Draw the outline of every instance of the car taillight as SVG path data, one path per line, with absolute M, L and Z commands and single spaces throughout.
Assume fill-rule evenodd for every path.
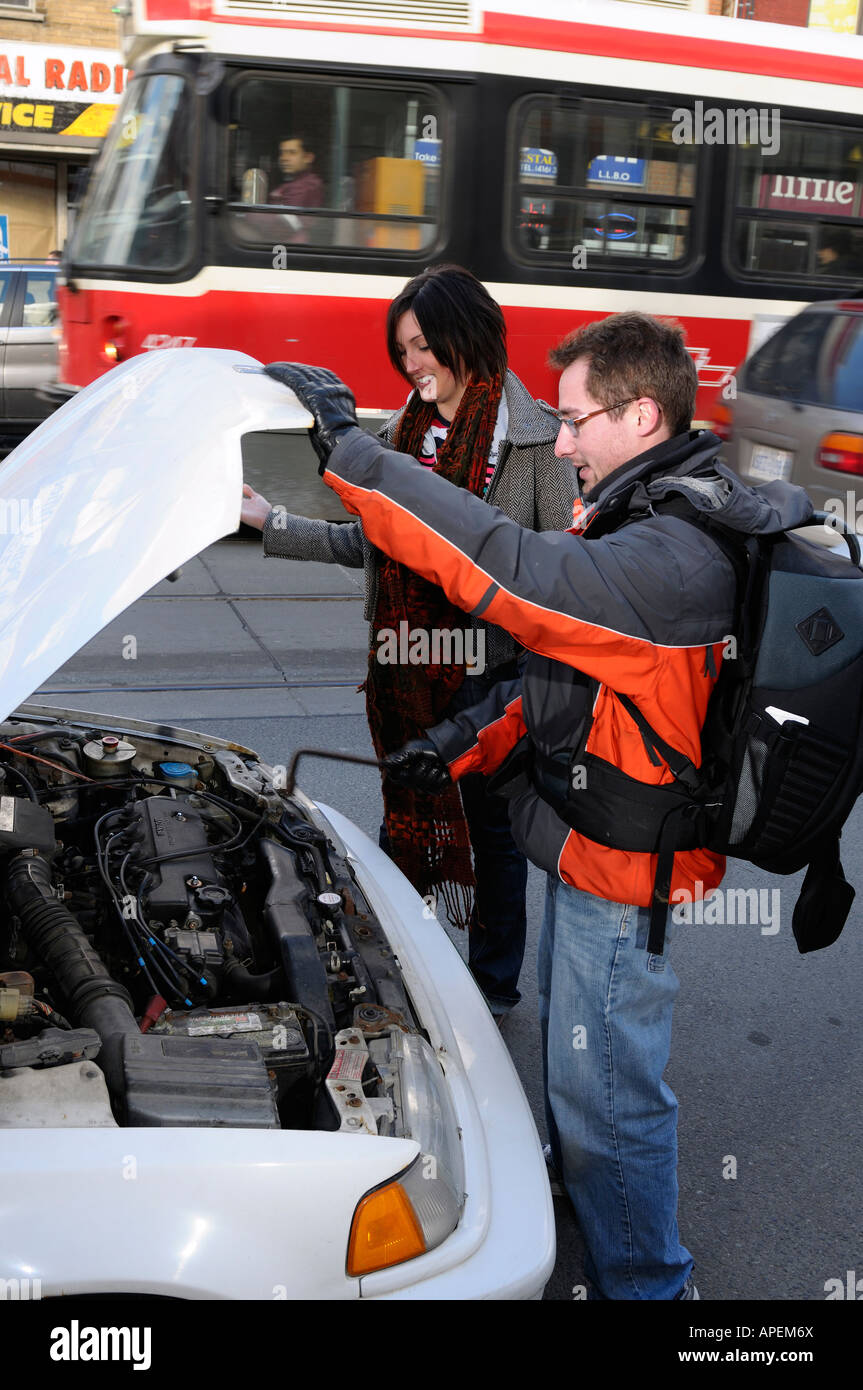
M 728 407 L 721 404 L 715 404 L 713 408 L 713 416 L 710 426 L 713 433 L 723 442 L 727 442 L 732 438 L 733 429 L 732 414 Z
M 834 471 L 863 475 L 863 435 L 840 433 L 831 433 L 821 440 L 816 461 L 820 467 Z

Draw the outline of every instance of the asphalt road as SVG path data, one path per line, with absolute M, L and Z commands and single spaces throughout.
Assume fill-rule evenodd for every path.
M 668 1078 L 680 1101 L 680 1227 L 695 1258 L 698 1288 L 704 1299 L 824 1300 L 826 1282 L 863 1269 L 863 1170 L 859 980 L 863 977 L 863 907 L 856 907 L 840 941 L 826 951 L 800 957 L 790 930 L 797 880 L 776 880 L 733 862 L 724 887 L 756 888 L 762 895 L 749 923 L 680 926 L 671 958 L 681 982 Z M 39 697 L 59 706 L 162 720 L 240 740 L 272 762 L 286 763 L 297 746 L 371 753 L 361 697 L 355 690 L 364 673 L 367 630 L 362 617 L 361 574 L 341 568 L 263 559 L 257 542 L 234 539 L 212 547 L 186 566 L 177 584 L 163 583 L 124 613 L 49 681 Z M 533 870 L 529 886 L 529 942 L 522 980 L 523 1000 L 503 1031 L 542 1132 L 544 1128 L 536 1001 L 535 954 L 544 887 L 542 876 Z M 381 816 L 377 774 L 372 770 L 310 759 L 302 765 L 301 784 L 309 794 L 344 811 L 373 836 Z M 280 445 L 276 458 L 253 460 L 251 480 L 296 508 L 305 497 L 308 514 L 339 514 L 315 498 L 314 467 L 305 440 Z M 566 1301 L 583 1282 L 581 1242 L 567 1202 L 557 1200 L 559 1258 L 545 1298 Z M 863 811 L 858 807 L 844 835 L 844 863 L 849 880 L 863 886 Z M 136 638 L 136 655 L 129 659 L 129 635 Z

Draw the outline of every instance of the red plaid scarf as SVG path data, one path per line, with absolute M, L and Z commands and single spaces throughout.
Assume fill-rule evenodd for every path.
M 391 856 L 421 895 L 440 893 L 452 921 L 461 927 L 468 923 L 475 885 L 468 832 L 458 787 L 433 797 L 383 780 L 382 788 Z M 466 673 L 463 665 L 384 664 L 377 659 L 379 647 L 370 652 L 366 689 L 369 726 L 378 757 L 393 751 L 440 721 Z M 433 470 L 457 485 L 481 496 L 502 392 L 500 375 L 490 380 L 468 383 Z M 376 639 L 385 630 L 400 633 L 399 623 L 427 632 L 465 629 L 469 621 L 465 613 L 451 604 L 442 589 L 390 558 L 382 558 L 374 625 Z M 434 403 L 424 403 L 416 392 L 405 407 L 394 441 L 398 451 L 416 456 L 437 411 Z

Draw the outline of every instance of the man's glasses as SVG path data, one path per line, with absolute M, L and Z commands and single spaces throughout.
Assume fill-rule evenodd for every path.
M 577 417 L 568 417 L 544 401 L 538 399 L 537 403 L 543 411 L 552 416 L 561 424 L 565 424 L 577 439 L 581 427 L 588 421 L 594 417 L 632 403 L 639 398 L 631 398 L 610 406 L 601 408 Z

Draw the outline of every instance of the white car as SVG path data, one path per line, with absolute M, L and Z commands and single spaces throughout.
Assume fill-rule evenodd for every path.
M 0 1279 L 48 1296 L 116 1293 L 196 1299 L 539 1299 L 554 1262 L 554 1224 L 546 1170 L 534 1122 L 507 1050 L 465 966 L 436 919 L 389 859 L 345 817 L 287 790 L 285 776 L 239 745 L 169 726 L 21 703 L 106 624 L 171 571 L 240 523 L 242 434 L 310 423 L 293 396 L 241 352 L 191 349 L 138 356 L 94 382 L 22 443 L 0 470 L 0 635 L 0 884 L 5 905 L 0 928 L 0 1227 L 3 1233 Z

